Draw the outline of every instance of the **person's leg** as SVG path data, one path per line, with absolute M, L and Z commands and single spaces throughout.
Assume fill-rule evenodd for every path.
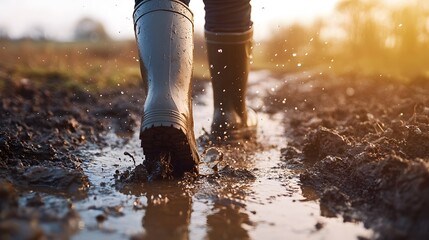
M 252 23 L 250 17 L 251 11 L 250 0 L 204 0 L 206 13 L 205 20 L 205 33 L 214 98 L 214 110 L 211 134 L 219 140 L 235 140 L 252 137 L 256 134 L 257 117 L 254 111 L 246 107 L 246 93 L 251 51 L 251 47 L 253 34 Z
M 164 175 L 169 173 L 175 176 L 180 176 L 189 171 L 196 171 L 199 160 L 193 129 L 193 123 L 191 99 L 191 81 L 193 58 L 193 15 L 184 2 L 173 0 L 145 0 L 138 3 L 135 7 L 134 14 L 135 34 L 139 51 L 142 77 L 145 81 L 147 91 L 144 106 L 140 134 L 141 142 L 145 156 L 144 164 L 150 174 L 157 174 Z
M 239 33 L 246 32 L 251 29 L 253 24 L 251 20 L 251 9 L 250 0 L 204 0 L 205 9 L 206 13 L 205 18 L 205 30 L 210 32 L 221 33 Z
M 135 7 L 139 4 L 144 1 L 147 1 L 145 0 L 135 0 Z M 187 5 L 188 6 L 189 6 L 190 0 L 178 0 L 180 1 Z

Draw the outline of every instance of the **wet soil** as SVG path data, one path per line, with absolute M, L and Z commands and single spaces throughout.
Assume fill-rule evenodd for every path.
M 429 184 L 428 162 L 429 156 L 429 110 L 428 81 L 422 80 L 408 84 L 382 77 L 365 78 L 353 75 L 340 77 L 313 77 L 307 73 L 276 76 L 266 72 L 251 73 L 249 88 L 249 104 L 258 111 L 260 119 L 257 140 L 230 145 L 203 145 L 204 134 L 210 125 L 212 108 L 210 86 L 205 82 L 196 82 L 194 89 L 194 107 L 195 131 L 199 140 L 199 152 L 204 154 L 199 176 L 190 176 L 174 180 L 148 181 L 142 162 L 143 156 L 138 137 L 138 128 L 144 91 L 140 89 L 120 87 L 97 94 L 81 89 L 61 89 L 52 83 L 60 79 L 47 80 L 45 84 L 34 86 L 30 80 L 24 79 L 18 83 L 9 80 L 0 100 L 0 238 L 24 239 L 91 238 L 117 239 L 121 238 L 142 239 L 231 239 L 268 238 L 319 239 L 393 238 L 423 239 L 428 234 Z
M 320 197 L 321 214 L 330 218 L 341 214 L 345 221 L 363 221 L 365 225 L 375 230 L 377 239 L 426 239 L 429 234 L 429 87 L 429 79 L 417 78 L 407 84 L 384 76 L 369 78 L 350 75 L 339 78 L 313 77 L 298 79 L 285 79 L 285 84 L 268 99 L 265 99 L 270 112 L 285 111 L 286 134 L 293 140 L 282 152 L 284 167 L 296 169 L 299 173 L 301 183 L 316 190 Z
M 77 224 L 80 220 L 79 216 L 73 207 L 72 200 L 88 198 L 87 193 L 91 183 L 81 167 L 86 158 L 82 154 L 82 150 L 90 146 L 101 147 L 106 144 L 104 136 L 109 129 L 114 129 L 117 134 L 123 135 L 130 134 L 137 124 L 138 107 L 142 94 L 137 90 L 133 90 L 140 96 L 134 98 L 132 94 L 125 101 L 123 92 L 107 92 L 96 96 L 82 89 L 63 89 L 59 86 L 55 86 L 55 82 L 62 79 L 48 79 L 40 86 L 35 87 L 29 79 L 23 79 L 19 82 L 15 82 L 8 79 L 2 79 L 6 86 L 1 93 L 0 106 L 0 208 L 1 215 L 0 226 L 2 234 L 0 238 L 12 236 L 18 239 L 37 239 L 45 237 L 53 238 L 70 235 L 78 230 Z M 71 200 L 65 204 L 65 211 L 57 212 L 51 210 L 38 194 L 33 193 L 55 194 Z M 20 193 L 31 191 L 25 198 L 20 199 L 25 202 L 19 205 Z M 43 230 L 43 225 L 48 225 L 51 230 Z

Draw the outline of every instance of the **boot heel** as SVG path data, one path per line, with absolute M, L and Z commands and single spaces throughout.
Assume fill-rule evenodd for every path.
M 159 127 L 163 126 L 167 127 L 171 127 L 185 131 L 185 129 L 187 129 L 186 123 L 187 121 L 184 116 L 177 111 L 171 110 L 170 111 L 166 110 L 151 110 L 153 111 L 146 112 L 143 114 L 141 127 L 141 132 L 142 132 L 146 129 L 154 127 Z

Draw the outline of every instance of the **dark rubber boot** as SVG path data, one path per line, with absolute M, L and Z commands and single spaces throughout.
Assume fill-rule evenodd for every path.
M 253 30 L 251 29 L 246 32 L 240 33 L 217 33 L 206 31 L 205 34 L 207 46 L 210 70 L 214 96 L 214 107 L 213 122 L 211 128 L 211 134 L 213 139 L 224 141 L 234 141 L 244 139 L 250 139 L 256 135 L 257 117 L 255 112 L 246 106 L 246 100 L 247 84 L 250 60 Z
M 181 176 L 186 172 L 197 172 L 197 166 L 199 159 L 194 135 L 191 99 L 191 84 L 193 57 L 193 14 L 186 5 L 179 1 L 169 0 L 146 0 L 137 5 L 134 12 L 135 33 L 140 55 L 142 76 L 145 81 L 147 88 L 140 133 L 141 144 L 145 157 L 144 163 L 150 175 L 157 171 L 166 171 L 175 177 Z M 163 166 L 165 170 L 160 170 Z

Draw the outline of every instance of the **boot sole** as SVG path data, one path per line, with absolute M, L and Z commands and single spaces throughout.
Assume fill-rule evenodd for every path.
M 157 165 L 159 165 L 160 157 L 167 154 L 169 157 L 169 164 L 172 169 L 171 174 L 175 177 L 181 177 L 186 172 L 197 172 L 197 167 L 199 160 L 197 149 L 193 133 L 193 129 L 187 129 L 185 121 L 181 115 L 175 111 L 158 111 L 154 112 L 145 113 L 142 120 L 142 125 L 140 133 L 141 146 L 144 152 L 145 158 L 144 164 L 150 174 L 154 171 Z

